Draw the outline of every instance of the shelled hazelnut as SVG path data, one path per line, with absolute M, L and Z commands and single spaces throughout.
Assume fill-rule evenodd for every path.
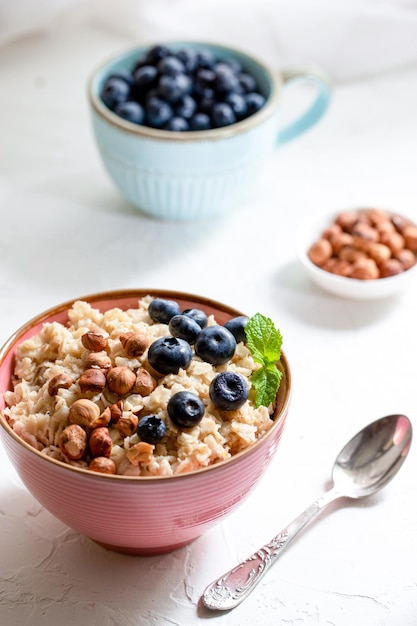
M 307 253 L 310 260 L 321 269 L 341 276 L 365 280 L 372 280 L 397 275 L 409 269 L 416 264 L 417 242 L 417 227 L 406 218 L 377 208 L 372 208 L 343 212 L 336 216 L 334 222 L 327 227 L 310 247 Z
M 112 362 L 110 358 L 104 350 L 99 352 L 91 352 L 84 357 L 83 364 L 85 369 L 98 369 L 106 371 L 112 367 Z
M 110 369 L 107 374 L 107 385 L 110 391 L 118 395 L 124 395 L 130 392 L 135 384 L 136 380 L 136 375 L 129 367 L 123 366 L 115 367 Z
M 155 379 L 144 367 L 139 368 L 136 374 L 136 381 L 134 386 L 131 392 L 139 394 L 145 397 L 149 395 L 153 392 L 157 385 L 157 381 Z
M 95 393 L 100 393 L 105 388 L 106 384 L 106 377 L 104 372 L 100 369 L 94 368 L 90 368 L 85 370 L 80 377 L 78 381 L 79 386 L 82 393 L 92 392 Z
M 110 457 L 112 449 L 112 440 L 108 428 L 104 427 L 100 427 L 93 430 L 90 435 L 88 444 L 90 452 L 93 457 L 101 456 L 102 457 Z
M 100 408 L 96 403 L 88 399 L 78 399 L 72 403 L 69 409 L 69 421 L 73 424 L 77 424 L 84 427 L 90 427 L 100 416 Z
M 128 337 L 124 347 L 126 352 L 127 356 L 136 358 L 144 354 L 150 343 L 148 338 L 145 334 L 141 333 L 134 333 Z
M 108 337 L 104 335 L 102 331 L 96 330 L 91 330 L 84 333 L 81 337 L 81 341 L 84 347 L 88 350 L 95 352 L 99 352 L 105 350 L 108 344 Z
M 51 378 L 48 384 L 48 394 L 51 396 L 56 396 L 60 388 L 67 389 L 75 382 L 69 375 L 64 373 L 60 373 Z
M 73 424 L 63 429 L 58 438 L 58 445 L 63 454 L 68 458 L 72 460 L 77 460 L 83 457 L 87 449 L 87 435 L 84 429 L 79 424 Z
M 94 457 L 91 461 L 88 467 L 89 470 L 101 473 L 108 474 L 116 474 L 116 466 L 113 460 L 109 458 L 105 457 Z
M 132 413 L 127 413 L 129 414 L 122 415 L 117 422 L 116 426 L 120 436 L 124 438 L 133 435 L 136 431 L 139 419 L 136 415 Z
M 119 420 L 123 413 L 123 402 L 124 401 L 120 400 L 116 403 L 115 403 L 109 407 L 108 408 L 110 412 L 110 416 L 112 424 L 116 424 Z

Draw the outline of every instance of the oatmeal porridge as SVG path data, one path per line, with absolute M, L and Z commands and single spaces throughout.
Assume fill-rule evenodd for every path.
M 224 460 L 245 449 L 266 433 L 272 425 L 273 404 L 256 406 L 251 376 L 260 368 L 242 337 L 232 325 L 229 330 L 218 324 L 212 315 L 202 319 L 198 308 L 179 312 L 174 301 L 159 300 L 148 296 L 139 300 L 137 307 L 125 310 L 115 307 L 103 313 L 82 300 L 75 302 L 69 311 L 67 325 L 57 322 L 45 323 L 38 334 L 20 344 L 17 349 L 12 391 L 6 392 L 4 415 L 16 434 L 43 454 L 65 463 L 99 472 L 132 476 L 165 476 L 197 470 Z

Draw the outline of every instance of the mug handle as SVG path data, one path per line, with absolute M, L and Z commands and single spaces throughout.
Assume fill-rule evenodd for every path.
M 301 83 L 311 83 L 316 89 L 317 93 L 315 99 L 309 108 L 297 119 L 279 131 L 278 140 L 279 145 L 293 139 L 317 123 L 327 109 L 330 101 L 331 89 L 331 81 L 321 70 L 313 68 L 295 68 L 282 71 L 282 78 L 284 88 L 292 87 Z

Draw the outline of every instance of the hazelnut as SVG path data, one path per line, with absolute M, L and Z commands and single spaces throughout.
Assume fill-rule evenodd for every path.
M 330 240 L 334 254 L 338 254 L 339 250 L 344 246 L 348 246 L 353 244 L 353 237 L 349 233 L 343 232 L 338 235 L 332 236 Z
M 323 270 L 330 272 L 332 272 L 334 267 L 337 262 L 337 259 L 334 257 L 329 258 L 322 267 Z
M 413 252 L 417 252 L 417 226 L 409 224 L 403 229 L 402 234 L 404 238 L 405 242 L 405 247 Z
M 157 385 L 155 378 L 143 367 L 139 368 L 136 374 L 136 381 L 132 391 L 143 396 L 148 396 L 153 392 Z
M 362 244 L 362 241 L 367 242 L 377 242 L 379 239 L 379 234 L 377 230 L 371 226 L 367 224 L 363 223 L 358 223 L 352 228 L 351 233 L 354 238 L 354 243 L 360 248 Z
M 74 402 L 70 407 L 69 412 L 69 421 L 73 423 L 81 426 L 90 427 L 93 422 L 99 418 L 100 414 L 100 409 L 98 405 L 94 402 L 90 400 L 86 399 L 79 399 Z
M 144 354 L 149 345 L 149 341 L 148 337 L 144 334 L 140 333 L 134 333 L 129 337 L 128 337 L 125 343 L 125 350 L 128 356 L 135 358 L 140 356 Z
M 141 463 L 149 463 L 152 459 L 154 449 L 154 445 L 142 441 L 132 446 L 126 451 L 126 456 L 131 464 L 138 465 Z
M 87 369 L 95 368 L 96 369 L 100 369 L 105 371 L 110 369 L 112 366 L 112 361 L 105 351 L 101 351 L 99 352 L 92 352 L 88 353 L 84 360 L 84 368 Z
M 390 220 L 384 220 L 375 225 L 376 230 L 380 233 L 380 238 L 383 233 L 387 233 L 390 234 L 396 231 L 394 226 Z
M 128 413 L 127 415 L 122 415 L 119 419 L 116 424 L 117 429 L 121 437 L 125 437 L 133 435 L 136 431 L 137 426 L 139 420 L 137 416 L 132 413 Z
M 89 438 L 89 447 L 91 455 L 95 457 L 98 456 L 108 457 L 111 455 L 112 447 L 112 440 L 108 428 L 104 427 L 100 427 L 93 430 Z
M 99 393 L 105 388 L 106 382 L 106 378 L 105 374 L 101 369 L 93 368 L 89 368 L 91 369 L 86 369 L 80 377 L 78 382 L 81 392 L 84 393 L 88 392 Z
M 353 226 L 352 228 L 353 228 L 357 227 L 355 226 L 360 224 L 363 225 L 372 226 L 372 221 L 369 215 L 367 210 L 360 210 L 358 213 L 358 218 L 356 222 Z
M 341 225 L 337 224 L 332 224 L 332 225 L 325 229 L 322 234 L 322 238 L 326 239 L 330 239 L 333 236 L 340 234 L 342 231 Z
M 123 348 L 125 348 L 126 343 L 129 338 L 136 333 L 133 331 L 123 332 L 119 337 L 119 339 L 121 343 Z
M 105 350 L 108 344 L 108 337 L 104 335 L 101 331 L 95 330 L 91 330 L 82 335 L 81 340 L 82 343 L 85 348 L 94 352 L 97 352 Z
M 99 416 L 99 417 L 92 422 L 90 426 L 93 429 L 104 426 L 106 426 L 110 423 L 111 419 L 111 414 L 110 407 L 107 407 Z
M 403 266 L 404 270 L 410 269 L 412 267 L 416 264 L 416 257 L 414 253 L 410 250 L 406 248 L 405 248 L 401 250 L 395 255 L 395 258 L 399 260 Z
M 352 246 L 343 246 L 339 251 L 338 258 L 341 260 L 346 261 L 350 263 L 354 263 L 357 260 L 361 258 L 366 258 L 366 254 L 363 250 L 359 250 Z
M 308 256 L 312 262 L 316 265 L 321 266 L 332 256 L 332 247 L 330 242 L 326 239 L 323 238 L 313 244 L 308 251 Z
M 111 421 L 115 425 L 123 414 L 123 404 L 122 400 L 120 400 L 116 403 L 115 403 L 109 407 L 108 407 L 110 411 Z
M 381 223 L 389 220 L 389 216 L 387 212 L 381 209 L 378 209 L 372 208 L 367 210 L 367 214 L 371 222 L 372 223 L 376 226 Z
M 407 226 L 411 224 L 410 220 L 404 217 L 397 214 L 395 214 L 391 216 L 391 221 L 395 228 L 398 232 L 402 233 L 403 231 Z
M 60 434 L 58 440 L 58 445 L 63 454 L 70 459 L 75 460 L 82 458 L 86 451 L 87 447 L 87 434 L 81 426 L 77 424 L 67 426 Z
M 350 231 L 350 230 L 358 220 L 359 214 L 357 211 L 346 211 L 339 214 L 336 219 L 335 223 L 341 226 L 342 230 L 346 231 Z
M 102 457 L 98 456 L 98 457 L 93 458 L 89 465 L 88 469 L 96 472 L 108 474 L 116 474 L 116 466 L 113 460 L 109 459 L 110 458 Z
M 351 263 L 345 260 L 336 260 L 336 262 L 333 266 L 331 272 L 337 275 L 345 277 L 349 277 L 351 275 L 353 267 Z
M 380 264 L 380 274 L 381 278 L 393 276 L 403 272 L 404 268 L 400 261 L 394 258 L 392 258 L 387 260 Z
M 351 278 L 354 278 L 364 280 L 370 280 L 379 278 L 379 270 L 374 260 L 367 258 L 359 259 L 353 264 L 352 269 Z
M 51 378 L 48 384 L 48 394 L 51 396 L 56 396 L 60 388 L 68 389 L 74 382 L 74 381 L 67 373 L 61 373 L 56 375 Z
M 390 233 L 381 233 L 380 242 L 389 247 L 394 256 L 397 252 L 405 247 L 405 242 L 404 238 L 400 233 L 396 232 Z
M 115 367 L 110 369 L 107 374 L 107 384 L 110 391 L 118 395 L 124 395 L 130 392 L 134 385 L 136 381 L 136 374 L 128 367 L 123 366 L 121 367 Z
M 373 259 L 378 265 L 391 257 L 391 250 L 385 245 L 381 243 L 374 242 L 369 244 L 368 249 L 368 253 L 369 257 Z

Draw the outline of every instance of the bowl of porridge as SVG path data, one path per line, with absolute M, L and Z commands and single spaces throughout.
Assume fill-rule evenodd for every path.
M 147 555 L 167 552 L 189 543 L 233 511 L 252 490 L 265 471 L 278 446 L 286 420 L 291 394 L 291 373 L 284 352 L 272 352 L 266 362 L 249 332 L 257 322 L 274 323 L 258 314 L 250 318 L 228 306 L 200 296 L 171 291 L 123 290 L 80 297 L 45 311 L 17 330 L 0 350 L 0 434 L 7 453 L 20 478 L 35 498 L 58 519 L 106 548 L 131 554 Z M 269 397 L 261 394 L 269 388 Z

